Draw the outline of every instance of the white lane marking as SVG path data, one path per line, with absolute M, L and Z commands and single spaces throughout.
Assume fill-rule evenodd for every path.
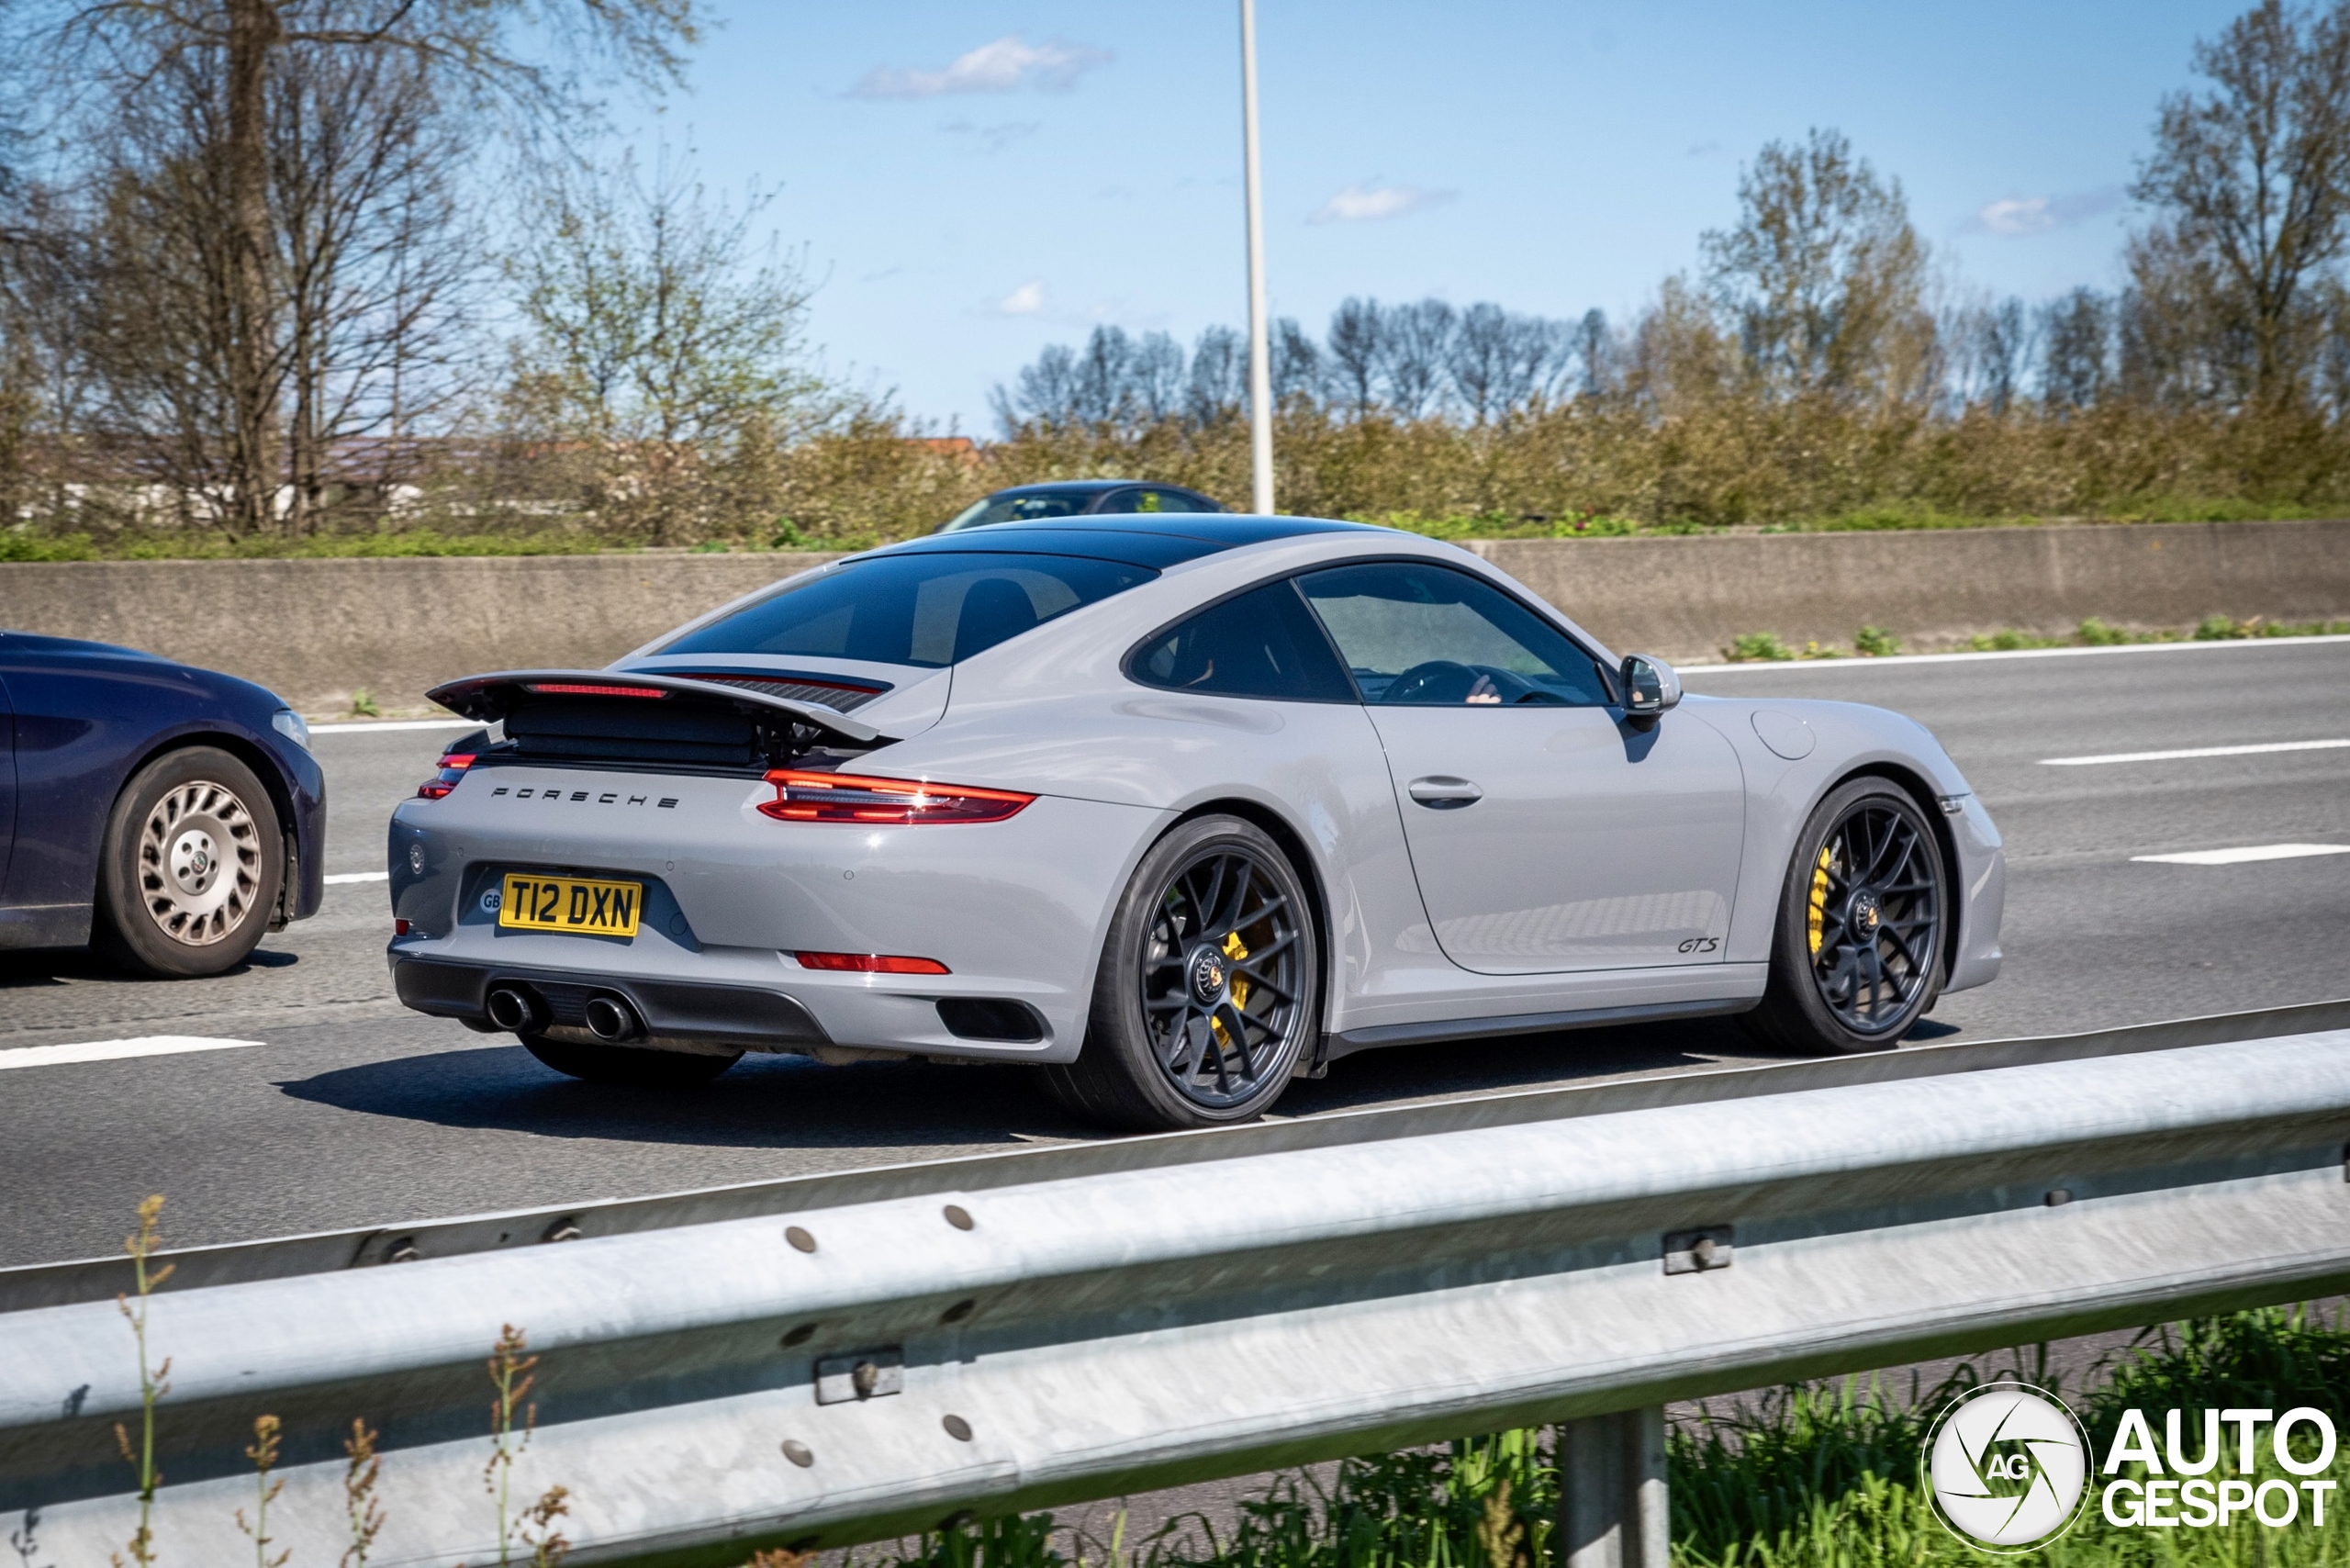
M 2350 747 L 2350 737 L 2277 743 L 2256 744 L 2039 759 L 2042 766 L 2083 766 L 2133 763 L 2244 756 Z
M 387 881 L 389 871 L 367 871 L 327 875 L 322 879 L 326 886 Z
M 2217 866 L 2350 853 L 2350 845 L 2299 844 L 2290 843 L 2168 854 L 2132 857 L 2132 862 L 2204 866 Z
M 1674 666 L 1677 672 L 1746 672 L 1837 669 L 1959 662 L 2142 654 L 2200 652 L 2350 643 L 2350 634 L 2326 634 L 2311 636 L 2221 640 L 1951 653 L 1867 657 L 1855 655 L 1829 659 L 1766 661 Z
M 311 724 L 308 728 L 311 734 L 354 733 L 391 733 L 483 727 L 477 722 L 461 719 L 416 721 L 368 721 Z
M 0 1070 L 111 1060 L 262 1046 L 263 1041 L 176 1036 L 156 1036 L 104 1041 L 0 1049 Z

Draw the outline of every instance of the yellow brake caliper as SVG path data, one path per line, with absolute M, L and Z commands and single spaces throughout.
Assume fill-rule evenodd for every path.
M 1822 944 L 1822 931 L 1833 846 L 1822 846 L 1811 882 L 1807 909 L 1808 952 L 1816 957 Z
M 1229 961 L 1246 960 L 1248 951 L 1237 930 L 1228 935 L 1221 949 Z M 1236 976 L 1230 983 L 1229 990 L 1235 1010 L 1244 1011 L 1249 992 L 1249 983 L 1245 977 Z M 1220 1041 L 1228 1046 L 1232 1043 L 1221 1019 L 1211 1017 L 1211 1027 Z

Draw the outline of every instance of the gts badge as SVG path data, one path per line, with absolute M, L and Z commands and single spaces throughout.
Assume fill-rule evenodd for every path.
M 1718 948 L 1721 938 L 1711 936 L 1686 938 L 1678 944 L 1678 951 L 1683 954 L 1707 954 L 1716 952 Z

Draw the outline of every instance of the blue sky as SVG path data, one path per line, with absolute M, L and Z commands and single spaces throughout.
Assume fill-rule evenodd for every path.
M 1481 300 L 1556 316 L 1635 311 L 1667 274 L 1694 265 L 1698 234 L 1733 219 L 1738 170 L 1764 141 L 1832 125 L 1908 192 L 1916 226 L 1964 285 L 2035 299 L 2118 279 L 2129 184 L 2161 95 L 2188 84 L 2190 50 L 2242 7 L 2202 0 L 1986 0 L 1937 6 L 1837 0 L 1650 0 L 1650 4 L 1259 0 L 1268 260 L 1272 307 L 1316 330 L 1346 295 Z M 690 89 L 654 114 L 623 114 L 633 135 L 692 146 L 712 188 L 775 187 L 767 220 L 819 282 L 811 330 L 829 365 L 890 389 L 916 416 L 988 434 L 987 393 L 1049 342 L 1079 340 L 1097 321 L 1191 336 L 1245 315 L 1236 0 L 1005 0 L 817 6 L 736 3 L 690 64 Z

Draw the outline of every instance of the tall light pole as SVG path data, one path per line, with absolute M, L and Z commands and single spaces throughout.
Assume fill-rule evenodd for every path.
M 1244 107 L 1245 174 L 1249 325 L 1249 398 L 1252 468 L 1252 511 L 1268 515 L 1274 510 L 1273 462 L 1269 333 L 1264 271 L 1254 0 L 1240 0 Z

